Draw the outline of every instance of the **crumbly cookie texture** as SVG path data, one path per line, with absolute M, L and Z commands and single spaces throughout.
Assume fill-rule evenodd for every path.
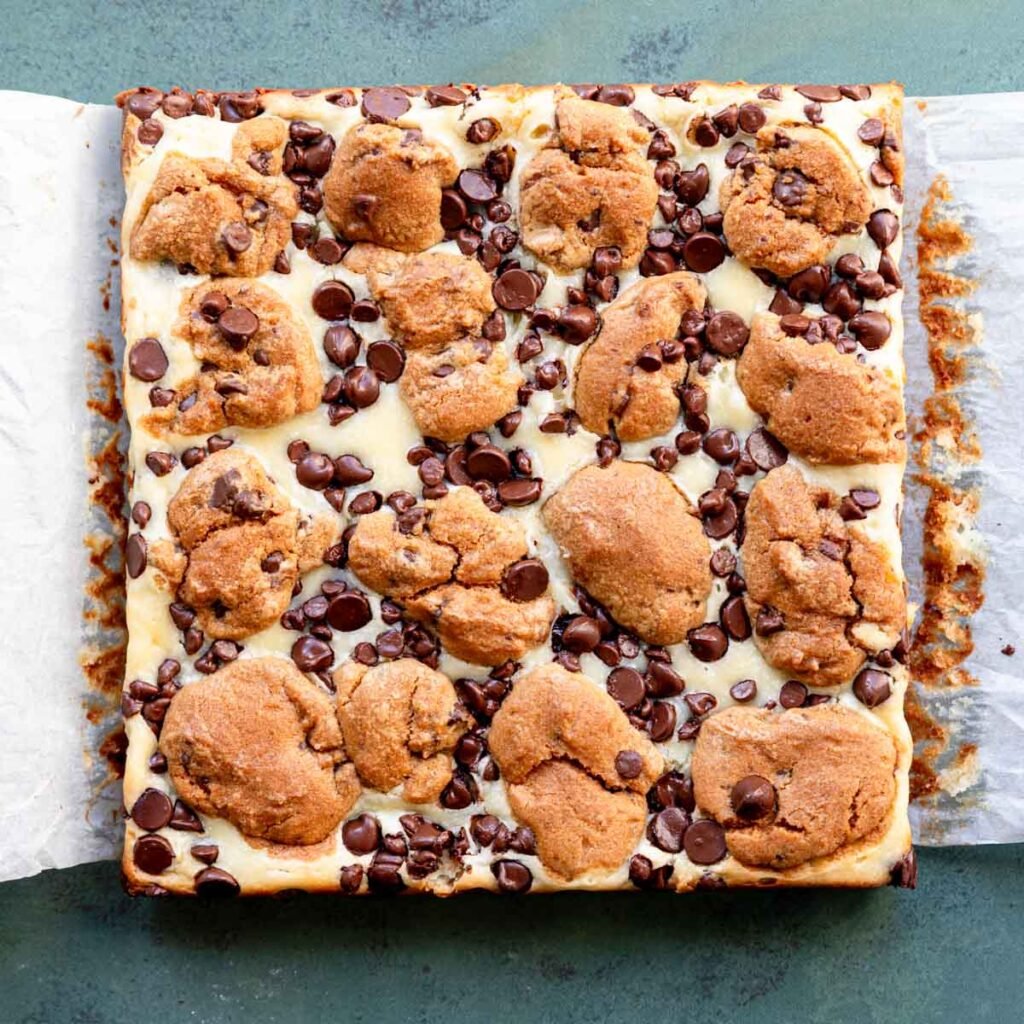
M 769 430 L 792 451 L 812 462 L 842 465 L 899 461 L 904 457 L 906 427 L 901 393 L 897 384 L 876 367 L 859 362 L 854 353 L 843 354 L 831 343 L 806 340 L 811 322 L 798 314 L 782 318 L 766 313 L 754 317 L 749 339 L 737 364 L 737 380 L 750 406 L 764 417 Z
M 240 640 L 272 624 L 286 610 L 299 575 L 318 564 L 339 533 L 336 523 L 328 516 L 306 517 L 290 506 L 253 456 L 229 448 L 213 454 L 191 470 L 168 505 L 167 519 L 181 552 L 166 542 L 150 556 L 169 578 L 179 580 L 178 596 L 196 613 L 199 625 L 209 637 Z
M 290 306 L 271 289 L 250 280 L 226 278 L 194 289 L 185 296 L 173 335 L 186 341 L 201 368 L 199 374 L 175 383 L 173 401 L 149 414 L 150 430 L 166 428 L 181 434 L 208 434 L 230 425 L 258 428 L 273 426 L 317 407 L 325 383 L 308 328 L 296 318 Z
M 442 498 L 400 514 L 382 510 L 360 519 L 349 542 L 349 566 L 357 578 L 379 593 L 400 601 L 412 616 L 435 626 L 445 645 L 455 656 L 475 664 L 494 665 L 519 657 L 545 640 L 555 610 L 553 601 L 543 593 L 524 601 L 507 580 L 530 554 L 522 525 L 491 512 L 473 490 L 461 487 Z
M 789 125 L 764 128 L 758 133 L 756 154 L 742 162 L 722 186 L 719 199 L 724 216 L 723 231 L 734 253 L 747 264 L 786 277 L 823 260 L 839 236 L 860 230 L 871 212 L 871 199 L 853 161 L 828 131 L 814 127 Z
M 907 810 L 912 743 L 903 713 L 908 639 L 900 541 L 905 444 L 900 271 L 904 160 L 899 86 L 680 83 L 484 87 L 473 84 L 228 92 L 138 89 L 122 95 L 124 406 L 129 425 L 124 779 L 126 884 L 133 893 L 403 892 L 716 889 L 739 886 L 912 884 L 915 875 Z
M 459 702 L 451 681 L 444 675 L 410 658 L 371 668 L 357 663 L 348 663 L 333 673 L 337 691 L 338 715 L 348 753 L 361 779 L 368 786 L 386 793 L 400 786 L 402 798 L 413 804 L 434 803 L 453 773 L 452 751 L 466 724 L 466 712 Z
M 323 185 L 326 215 L 339 234 L 354 241 L 366 241 L 404 252 L 419 252 L 441 242 L 445 234 L 439 215 L 442 188 L 453 184 L 459 168 L 450 152 L 415 129 L 383 124 L 360 124 L 349 130 L 339 144 Z
M 290 221 L 299 210 L 287 179 L 278 175 L 263 176 L 243 161 L 195 160 L 173 153 L 165 157 L 130 236 L 130 257 L 142 261 L 167 260 L 202 274 L 257 277 L 269 271 L 290 238 Z
M 790 710 L 777 714 L 752 708 L 734 707 L 710 718 L 701 731 L 694 748 L 692 767 L 694 793 L 698 808 L 725 827 L 729 851 L 746 865 L 784 870 L 830 855 L 844 847 L 864 841 L 879 831 L 891 815 L 896 793 L 896 750 L 891 736 L 856 713 L 839 705 Z
M 800 680 L 819 686 L 835 686 L 853 677 L 868 657 L 895 646 L 907 619 L 902 584 L 882 548 L 854 525 L 847 524 L 839 513 L 840 497 L 827 488 L 810 486 L 798 471 L 786 465 L 773 471 L 753 488 L 746 512 L 746 533 L 740 554 L 747 587 L 745 600 L 757 643 L 769 663 Z
M 693 309 L 703 313 L 707 293 L 694 274 L 681 272 L 639 280 L 608 306 L 600 333 L 584 352 L 579 361 L 576 382 L 576 410 L 586 428 L 601 435 L 612 429 L 622 441 L 642 440 L 667 433 L 679 418 L 678 389 L 690 369 L 679 346 L 677 358 L 664 360 L 664 345 L 659 349 L 658 343 L 678 338 L 682 314 Z
M 710 549 L 692 506 L 667 478 L 647 465 L 617 461 L 606 468 L 590 467 L 580 470 L 544 507 L 545 522 L 564 554 L 572 577 L 608 609 L 617 621 L 654 645 L 678 643 L 704 619 L 706 601 L 711 590 Z
M 556 106 L 557 127 L 549 148 L 543 150 L 529 163 L 521 179 L 521 213 L 524 246 L 562 274 L 588 266 L 597 248 L 613 246 L 620 248 L 625 267 L 634 266 L 639 261 L 659 193 L 642 150 L 649 142 L 649 134 L 624 110 L 580 98 L 568 90 L 561 91 Z
M 663 770 L 663 759 L 646 736 L 636 731 L 613 700 L 590 682 L 553 664 L 536 669 L 519 681 L 495 717 L 489 736 L 490 749 L 508 784 L 509 800 L 515 814 L 536 833 L 540 859 L 554 872 L 570 879 L 587 872 L 612 871 L 620 865 L 641 836 L 645 818 L 643 796 Z
M 360 788 L 356 773 L 346 757 L 341 734 L 330 700 L 288 660 L 270 656 L 234 662 L 183 690 L 171 704 L 160 738 L 160 751 L 166 759 L 168 774 L 181 798 L 200 813 L 229 820 L 247 836 L 281 844 L 310 845 L 328 838 L 359 797 Z

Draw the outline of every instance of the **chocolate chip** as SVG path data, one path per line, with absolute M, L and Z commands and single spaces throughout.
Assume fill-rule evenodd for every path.
M 741 105 L 738 112 L 738 123 L 741 130 L 749 134 L 756 134 L 766 122 L 766 116 L 762 107 L 752 102 L 748 102 Z
M 173 863 L 174 855 L 172 846 L 164 837 L 153 835 L 146 835 L 141 837 L 135 842 L 132 855 L 135 866 L 145 873 L 154 875 L 162 873 Z
M 197 843 L 192 846 L 189 851 L 192 856 L 201 862 L 210 865 L 216 862 L 219 856 L 219 847 L 213 843 Z
M 340 262 L 344 254 L 342 247 L 333 237 L 323 236 L 310 246 L 308 250 L 312 258 L 317 262 L 324 265 L 334 265 Z
M 705 337 L 708 344 L 715 352 L 727 357 L 738 355 L 748 340 L 749 330 L 742 317 L 733 312 L 723 311 L 712 315 L 706 326 Z
M 506 480 L 512 475 L 512 469 L 510 459 L 504 450 L 492 444 L 488 443 L 474 449 L 468 454 L 466 460 L 466 469 L 471 478 L 475 480 L 487 480 L 496 483 Z
M 165 827 L 170 823 L 173 811 L 173 805 L 167 795 L 157 789 L 147 788 L 137 799 L 133 805 L 130 814 L 132 819 L 139 827 L 149 831 L 155 831 Z
M 631 857 L 629 864 L 629 879 L 639 889 L 663 890 L 667 888 L 674 869 L 672 864 L 666 864 L 655 869 L 649 858 L 638 853 Z
M 374 471 L 370 468 L 365 466 L 357 456 L 349 454 L 337 457 L 334 461 L 334 478 L 340 485 L 345 487 L 359 485 L 369 482 L 374 477 Z
M 559 331 L 564 340 L 571 344 L 580 344 L 592 336 L 596 330 L 598 325 L 597 313 L 588 305 L 576 304 L 565 307 L 559 314 L 557 322 Z
M 541 497 L 543 482 L 538 479 L 514 479 L 499 483 L 497 488 L 499 497 L 503 504 L 514 507 L 526 506 L 535 502 Z
M 726 856 L 727 850 L 724 831 L 718 823 L 710 819 L 701 819 L 690 825 L 684 836 L 683 846 L 688 857 L 695 864 L 706 865 L 718 862 Z
M 683 257 L 689 269 L 697 273 L 707 273 L 719 266 L 725 258 L 725 250 L 722 241 L 714 235 L 703 231 L 695 234 L 688 238 L 683 248 Z
M 785 683 L 780 690 L 779 697 L 779 702 L 782 707 L 788 709 L 797 708 L 802 706 L 807 698 L 808 694 L 808 690 L 806 686 L 798 681 L 790 680 Z
M 688 631 L 687 640 L 691 653 L 699 660 L 705 662 L 711 662 L 719 660 L 725 654 L 728 647 L 728 639 L 721 627 L 713 623 L 707 623 Z
M 322 491 L 329 485 L 334 475 L 335 470 L 334 463 L 326 454 L 310 452 L 301 458 L 296 467 L 296 476 L 298 481 L 302 486 L 315 490 Z
M 375 817 L 367 813 L 363 813 L 356 817 L 345 822 L 342 828 L 342 837 L 345 847 L 352 853 L 360 856 L 372 853 L 379 848 L 381 841 L 381 829 L 379 823 Z
M 372 611 L 368 600 L 365 595 L 357 591 L 350 590 L 337 595 L 330 601 L 326 616 L 328 624 L 334 629 L 344 632 L 350 632 L 360 629 L 372 619 Z
M 666 742 L 671 739 L 676 727 L 677 715 L 676 709 L 672 704 L 657 700 L 653 705 L 649 722 L 649 727 L 651 740 L 656 743 Z
M 862 123 L 857 132 L 859 139 L 866 144 L 873 147 L 877 147 L 883 140 L 885 133 L 885 127 L 883 121 L 877 118 L 869 118 Z
M 140 142 L 145 145 L 155 145 L 162 137 L 164 131 L 162 125 L 155 119 L 150 118 L 143 121 L 139 126 L 136 133 Z
M 638 752 L 630 750 L 621 750 L 617 754 L 614 762 L 617 773 L 624 779 L 630 780 L 639 777 L 643 770 L 643 759 Z
M 513 311 L 521 311 L 535 302 L 540 290 L 534 277 L 527 271 L 517 268 L 504 271 L 495 281 L 492 287 L 492 293 L 496 302 L 501 308 Z
M 371 890 L 378 893 L 387 893 L 396 892 L 404 888 L 405 884 L 400 875 L 400 871 L 403 864 L 403 858 L 401 854 L 382 850 L 375 853 L 367 874 L 367 879 Z
M 887 209 L 882 209 L 872 213 L 867 224 L 867 231 L 869 235 L 879 248 L 884 250 L 890 246 L 897 236 L 899 231 L 899 220 L 893 212 Z
M 310 673 L 324 671 L 330 667 L 334 660 L 334 652 L 330 645 L 323 641 L 311 636 L 302 636 L 294 643 L 291 650 L 291 657 L 301 671 Z
M 380 391 L 380 381 L 374 370 L 368 366 L 353 366 L 346 371 L 344 382 L 344 389 L 346 398 L 351 405 L 358 409 L 369 407 L 377 401 Z
M 615 668 L 608 676 L 606 685 L 608 692 L 623 709 L 630 710 L 640 704 L 646 696 L 646 691 L 643 678 L 637 670 L 630 667 L 624 667 Z
M 341 368 L 347 368 L 353 364 L 359 353 L 361 342 L 359 335 L 349 326 L 341 324 L 334 324 L 325 331 L 323 343 L 324 350 L 331 362 Z
M 795 169 L 786 169 L 778 172 L 773 183 L 772 190 L 773 197 L 778 204 L 787 208 L 799 206 L 805 201 L 809 182 L 805 176 Z
M 868 310 L 859 313 L 850 319 L 848 326 L 850 331 L 864 348 L 873 351 L 882 347 L 891 334 L 891 324 L 887 316 L 880 311 Z
M 162 477 L 170 473 L 177 463 L 176 457 L 168 452 L 155 451 L 148 453 L 145 457 L 145 463 L 152 473 L 158 477 Z
M 498 197 L 497 185 L 489 176 L 480 170 L 472 169 L 466 169 L 461 171 L 456 181 L 456 188 L 468 201 L 480 204 L 485 204 Z
M 229 897 L 237 895 L 240 891 L 239 883 L 231 874 L 217 867 L 207 867 L 196 874 L 194 881 L 196 894 L 207 897 Z
M 375 87 L 364 90 L 360 105 L 363 116 L 372 121 L 385 121 L 397 119 L 407 112 L 411 105 L 407 94 L 401 89 L 394 87 Z
M 679 853 L 683 848 L 684 836 L 691 823 L 690 815 L 683 808 L 676 806 L 668 806 L 653 816 L 647 825 L 647 836 L 650 842 L 659 849 L 671 853 Z
M 703 451 L 721 465 L 729 465 L 735 462 L 740 454 L 739 440 L 734 432 L 727 428 L 717 428 L 706 435 L 702 443 Z
M 749 775 L 737 782 L 733 787 L 730 794 L 730 801 L 734 811 L 741 820 L 749 822 L 761 820 L 773 812 L 776 804 L 776 790 L 768 780 L 758 775 Z
M 888 673 L 869 668 L 865 668 L 858 673 L 853 684 L 853 691 L 858 700 L 867 707 L 874 708 L 885 702 L 891 696 L 891 678 Z
M 140 532 L 130 535 L 126 543 L 125 558 L 127 573 L 130 578 L 135 579 L 142 575 L 147 566 L 148 557 L 148 548 L 146 540 Z
M 254 90 L 249 92 L 221 93 L 218 97 L 218 105 L 222 120 L 235 123 L 250 119 L 260 113 L 262 109 L 258 94 Z
M 697 145 L 707 148 L 714 147 L 719 142 L 719 132 L 712 121 L 708 118 L 703 116 L 695 120 L 692 130 L 693 138 Z
M 497 882 L 498 888 L 502 893 L 516 894 L 528 892 L 532 885 L 533 877 L 529 869 L 519 861 L 507 859 L 500 859 L 492 863 L 491 871 Z
M 748 436 L 746 443 L 746 450 L 753 461 L 760 470 L 767 472 L 784 464 L 788 458 L 788 450 L 778 439 L 765 428 L 759 428 Z
M 916 852 L 912 847 L 909 852 L 894 866 L 890 874 L 890 884 L 895 887 L 914 890 L 916 888 L 918 876 L 918 868 Z
M 672 667 L 667 663 L 655 660 L 649 660 L 647 669 L 646 684 L 646 691 L 651 697 L 664 698 L 676 696 L 683 692 L 685 685 L 684 681 Z
M 840 281 L 829 286 L 822 300 L 822 306 L 827 313 L 837 316 L 844 321 L 848 320 L 860 310 L 861 303 L 848 282 Z
M 342 320 L 349 316 L 352 306 L 354 297 L 352 291 L 347 285 L 340 281 L 331 280 L 322 283 L 315 290 L 311 300 L 314 311 L 322 318 L 328 320 Z
M 200 833 L 204 831 L 202 823 L 197 814 L 179 799 L 175 802 L 169 827 L 174 830 L 195 832 Z
M 467 99 L 466 92 L 451 84 L 430 87 L 426 90 L 425 99 L 431 107 L 452 106 L 465 103 Z
M 168 366 L 168 360 L 162 346 L 158 340 L 148 336 L 136 342 L 130 349 L 128 358 L 129 370 L 132 376 L 141 381 L 152 382 L 159 380 L 166 373 Z
M 669 771 L 662 775 L 647 794 L 647 802 L 651 810 L 658 810 L 669 807 L 678 807 L 692 813 L 696 807 L 693 791 L 692 779 L 677 771 Z
M 729 691 L 731 698 L 740 703 L 746 703 L 753 699 L 757 693 L 757 685 L 755 680 L 751 679 L 746 679 L 733 684 Z
M 163 98 L 163 92 L 144 86 L 129 97 L 126 103 L 127 110 L 137 117 L 144 120 L 152 116 L 160 106 Z
M 229 309 L 222 313 L 217 321 L 217 329 L 232 348 L 241 351 L 256 333 L 259 328 L 259 319 L 250 309 L 237 306 Z
M 541 560 L 534 558 L 527 558 L 516 562 L 507 569 L 502 579 L 501 590 L 505 597 L 512 601 L 519 602 L 533 601 L 546 591 L 549 580 L 548 571 Z
M 820 302 L 829 286 L 830 276 L 829 269 L 822 265 L 813 265 L 793 276 L 790 280 L 788 287 L 788 291 L 791 297 L 801 302 L 808 302 L 815 303 Z
M 501 132 L 500 124 L 492 118 L 481 118 L 472 122 L 466 132 L 466 140 L 472 144 L 483 144 L 491 141 Z
M 725 631 L 732 640 L 741 641 L 748 639 L 751 634 L 751 626 L 742 597 L 734 596 L 728 599 L 722 604 L 719 614 L 721 624 Z
M 843 97 L 839 87 L 832 85 L 799 85 L 795 87 L 795 91 L 814 102 L 825 103 L 837 102 Z
M 579 654 L 594 651 L 601 639 L 600 623 L 594 618 L 586 615 L 578 615 L 571 618 L 563 630 L 561 640 L 563 646 L 572 653 Z
M 252 234 L 248 226 L 242 222 L 231 222 L 224 229 L 221 236 L 225 246 L 232 257 L 239 255 L 248 250 L 252 243 Z

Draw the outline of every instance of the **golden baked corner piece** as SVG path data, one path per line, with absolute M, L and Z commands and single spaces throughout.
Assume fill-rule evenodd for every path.
M 224 895 L 300 890 L 354 893 L 643 889 L 681 892 L 735 887 L 915 885 L 916 871 L 907 813 L 911 740 L 905 719 L 907 612 L 899 539 L 905 454 L 900 263 L 904 160 L 899 86 L 676 83 L 663 85 L 433 86 L 230 92 L 138 89 L 123 93 L 122 305 L 131 515 L 125 554 L 129 640 L 122 705 L 126 731 L 124 878 L 130 893 Z

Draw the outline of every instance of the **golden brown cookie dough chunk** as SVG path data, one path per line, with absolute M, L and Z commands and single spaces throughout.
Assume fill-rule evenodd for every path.
M 651 138 L 627 110 L 577 97 L 570 89 L 559 90 L 556 110 L 557 130 L 551 145 L 533 158 L 523 172 L 520 182 L 522 239 L 525 247 L 560 273 L 568 273 L 588 266 L 597 247 L 616 246 L 621 250 L 623 268 L 635 266 L 641 257 L 659 194 L 652 169 L 643 153 Z
M 682 348 L 670 350 L 668 360 L 658 342 L 675 339 L 684 312 L 704 309 L 706 293 L 696 276 L 681 272 L 638 280 L 604 310 L 602 330 L 579 359 L 575 387 L 575 408 L 585 428 L 601 435 L 613 428 L 622 441 L 642 440 L 668 432 L 678 419 L 680 407 L 676 389 L 686 377 L 688 363 L 682 358 Z
M 199 627 L 211 638 L 241 639 L 272 625 L 287 608 L 298 576 L 321 562 L 324 551 L 335 541 L 339 527 L 330 516 L 304 518 L 285 500 L 254 457 L 232 447 L 210 455 L 190 472 L 168 505 L 167 520 L 184 556 L 174 551 L 169 541 L 152 546 L 149 560 L 178 586 L 179 598 L 195 610 Z
M 496 307 L 491 292 L 491 279 L 476 259 L 452 253 L 431 252 L 416 255 L 402 262 L 393 273 L 379 273 L 372 271 L 369 275 L 370 286 L 383 309 L 391 330 L 407 349 L 438 349 L 460 339 L 479 336 L 485 320 Z
M 783 329 L 789 321 L 771 314 L 758 314 L 753 320 L 750 337 L 737 366 L 737 380 L 751 407 L 765 418 L 768 429 L 790 450 L 814 463 L 842 465 L 864 462 L 877 463 L 903 460 L 905 423 L 902 398 L 898 386 L 878 368 L 859 362 L 854 354 L 842 354 L 830 343 L 811 344 L 803 336 L 787 334 Z
M 757 135 L 757 152 L 752 162 L 743 161 L 722 184 L 719 197 L 724 216 L 723 231 L 733 253 L 749 265 L 785 277 L 824 260 L 840 235 L 856 232 L 866 223 L 872 207 L 868 191 L 847 151 L 824 129 L 797 125 L 762 128 Z
M 229 425 L 259 428 L 272 426 L 318 407 L 324 382 L 309 331 L 277 293 L 265 286 L 248 280 L 224 279 L 197 287 L 186 294 L 173 334 L 187 342 L 203 369 L 193 379 L 176 385 L 173 403 L 156 409 L 146 418 L 150 429 L 168 428 L 183 434 L 207 434 Z
M 441 193 L 443 188 L 454 183 L 459 168 L 450 152 L 442 145 L 424 137 L 419 129 L 364 123 L 351 128 L 341 141 L 323 185 L 326 214 L 337 231 L 347 239 L 371 242 L 403 252 L 416 252 L 426 249 L 444 240 L 444 230 L 440 220 Z
M 348 753 L 364 785 L 386 793 L 400 786 L 403 800 L 417 804 L 434 802 L 451 778 L 453 769 L 452 751 L 466 726 L 466 713 L 449 678 L 413 659 L 403 659 L 371 668 L 351 661 L 334 672 L 337 691 L 337 712 Z
M 365 584 L 381 594 L 402 602 L 411 616 L 435 627 L 445 648 L 456 657 L 475 664 L 494 665 L 519 657 L 545 640 L 556 608 L 547 594 L 547 572 L 539 562 L 531 562 L 522 524 L 491 512 L 472 488 L 458 487 L 445 496 L 397 516 L 389 508 L 361 517 L 349 542 L 348 568 Z
M 164 158 L 130 235 L 130 256 L 141 261 L 168 260 L 202 274 L 258 277 L 268 272 L 290 239 L 290 224 L 298 209 L 290 181 L 279 175 L 263 175 L 241 160 L 230 163 L 215 159 L 193 159 L 174 152 Z
M 522 374 L 510 370 L 508 358 L 503 346 L 478 338 L 471 341 L 456 342 L 436 352 L 414 352 L 409 355 L 400 383 L 401 393 L 412 413 L 421 434 L 449 442 L 462 440 L 470 433 L 487 429 L 503 416 L 517 407 L 519 386 L 523 383 Z
M 663 760 L 646 735 L 633 728 L 614 700 L 586 678 L 549 663 L 518 680 L 494 718 L 487 741 L 506 783 L 509 801 L 516 818 L 535 831 L 539 856 L 548 871 L 570 879 L 589 872 L 614 870 L 621 866 L 642 836 L 646 815 L 645 794 L 662 772 Z
M 851 679 L 869 655 L 894 646 L 907 622 L 902 584 L 885 549 L 839 516 L 840 498 L 829 489 L 808 484 L 797 469 L 785 465 L 772 471 L 753 488 L 746 510 L 746 531 L 741 554 L 747 589 L 745 603 L 754 627 L 755 641 L 769 663 L 797 679 L 816 686 L 835 686 Z
M 710 549 L 693 507 L 665 475 L 643 464 L 618 461 L 603 469 L 592 465 L 579 471 L 544 505 L 544 520 L 563 553 L 573 578 L 609 610 L 617 621 L 651 644 L 669 644 L 684 641 L 687 631 L 703 622 L 706 600 L 711 588 Z
M 731 707 L 708 718 L 697 737 L 691 768 L 697 806 L 725 827 L 728 851 L 745 865 L 783 870 L 842 852 L 851 845 L 879 834 L 888 820 L 895 800 L 896 747 L 891 736 L 863 715 L 842 706 L 826 705 L 810 709 L 793 709 L 778 713 L 752 708 Z
M 160 750 L 167 758 L 169 776 L 180 798 L 202 814 L 227 819 L 247 836 L 289 845 L 310 845 L 327 838 L 353 806 L 361 789 L 354 769 L 345 756 L 341 734 L 330 699 L 289 661 L 275 656 L 235 661 L 209 676 L 188 684 L 173 698 L 160 735 Z

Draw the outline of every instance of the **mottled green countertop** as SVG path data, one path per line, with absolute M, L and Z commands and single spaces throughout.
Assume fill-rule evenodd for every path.
M 1024 846 L 921 852 L 918 891 L 725 893 L 663 898 L 652 894 L 538 897 L 517 901 L 475 894 L 454 900 L 349 901 L 308 897 L 222 904 L 130 900 L 122 895 L 114 864 L 91 865 L 0 886 L 0 1023 L 53 1024 L 298 1021 L 535 1021 L 674 1020 L 806 1023 L 1016 1022 L 1024 1004 Z M 718 79 L 844 81 L 899 79 L 915 94 L 1024 89 L 1024 22 L 1018 0 L 973 4 L 943 0 L 865 0 L 832 5 L 820 0 L 706 0 L 702 3 L 427 1 L 350 4 L 312 0 L 221 4 L 191 0 L 48 4 L 25 0 L 0 0 L 0 88 L 46 92 L 100 103 L 133 84 L 225 88 L 449 81 L 590 81 Z

